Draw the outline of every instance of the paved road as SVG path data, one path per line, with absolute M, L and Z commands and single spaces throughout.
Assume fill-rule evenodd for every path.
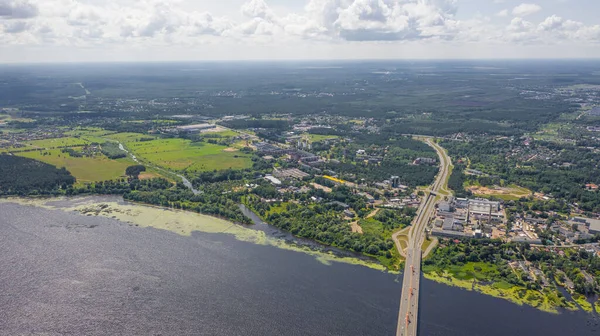
M 393 236 L 394 240 L 399 251 L 406 256 L 406 260 L 404 273 L 402 294 L 399 313 L 397 329 L 397 336 L 417 336 L 419 294 L 421 270 L 421 263 L 422 253 L 421 248 L 425 235 L 425 230 L 430 219 L 433 215 L 435 211 L 435 205 L 438 200 L 438 195 L 450 195 L 447 186 L 447 181 L 450 171 L 451 161 L 443 148 L 436 143 L 430 138 L 426 138 L 426 143 L 435 149 L 440 159 L 440 170 L 432 186 L 425 191 L 425 195 L 410 229 L 407 234 L 408 238 L 408 245 L 404 253 L 402 253 L 397 234 Z

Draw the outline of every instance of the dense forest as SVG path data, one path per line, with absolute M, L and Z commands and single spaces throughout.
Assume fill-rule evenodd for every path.
M 455 197 L 468 197 L 472 194 L 470 191 L 466 191 L 464 185 L 466 180 L 464 172 L 465 167 L 461 164 L 454 164 L 454 169 L 453 167 L 452 173 L 448 181 L 448 186 L 453 192 Z
M 51 194 L 57 194 L 75 183 L 75 179 L 65 168 L 60 168 L 35 160 L 27 158 L 4 154 L 0 154 L 0 195 L 28 195 Z

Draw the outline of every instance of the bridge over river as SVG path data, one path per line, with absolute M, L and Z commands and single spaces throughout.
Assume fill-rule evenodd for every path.
M 425 230 L 435 211 L 435 205 L 443 195 L 450 195 L 447 186 L 448 177 L 451 171 L 451 161 L 444 149 L 440 146 L 431 138 L 426 138 L 425 142 L 435 149 L 440 159 L 440 170 L 432 186 L 425 190 L 425 195 L 413 223 L 408 232 L 407 237 L 407 246 L 404 250 L 399 242 L 397 233 L 393 238 L 400 253 L 406 257 L 402 291 L 397 328 L 396 336 L 416 336 L 418 323 L 420 281 L 422 253 L 421 248 L 425 235 Z

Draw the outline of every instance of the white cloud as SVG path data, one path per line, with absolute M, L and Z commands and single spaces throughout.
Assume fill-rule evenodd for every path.
M 275 16 L 275 15 L 269 6 L 265 2 L 264 0 L 251 0 L 242 5 L 241 10 L 242 14 L 248 17 L 253 18 L 258 18 L 266 20 L 272 20 Z
M 375 41 L 414 40 L 434 38 L 448 38 L 453 34 L 452 30 L 456 23 L 454 16 L 457 8 L 455 0 L 311 0 L 307 6 L 307 13 L 332 36 L 351 41 Z
M 38 15 L 38 9 L 36 5 L 31 3 L 27 0 L 0 0 L 0 18 L 13 19 L 23 19 L 30 18 L 34 17 Z
M 542 10 L 542 7 L 536 4 L 524 3 L 522 3 L 514 8 L 512 12 L 512 14 L 518 17 L 523 17 L 531 15 L 536 13 Z
M 534 43 L 545 44 L 555 44 L 579 42 L 580 43 L 600 43 L 600 25 L 588 26 L 580 22 L 571 20 L 565 20 L 557 15 L 552 15 L 538 24 L 536 24 L 519 17 L 514 18 L 511 22 L 505 29 L 503 39 L 510 42 L 525 43 L 530 44 Z
M 9 21 L 4 24 L 3 27 L 4 32 L 11 34 L 21 33 L 22 32 L 27 30 L 29 25 L 26 21 L 18 21 L 14 20 L 16 21 Z
M 305 8 L 290 12 L 269 6 L 269 0 L 249 0 L 231 11 L 231 16 L 223 16 L 202 10 L 200 5 L 193 8 L 186 7 L 187 1 L 175 0 L 93 0 L 82 1 L 62 0 L 0 0 L 0 45 L 93 46 L 106 46 L 107 50 L 111 48 L 142 48 L 152 46 L 189 46 L 231 44 L 250 46 L 308 45 L 313 42 L 336 49 L 343 45 L 367 43 L 380 43 L 392 46 L 419 43 L 424 46 L 436 43 L 463 47 L 466 43 L 492 43 L 510 46 L 521 44 L 547 45 L 565 43 L 600 44 L 600 25 L 589 25 L 552 15 L 541 21 L 524 18 L 542 9 L 536 4 L 522 4 L 511 10 L 515 16 L 507 27 L 480 14 L 459 20 L 456 16 L 458 0 L 306 0 Z M 507 17 L 511 11 L 506 9 L 496 13 L 497 17 Z
M 502 10 L 497 13 L 496 12 L 496 16 L 501 17 L 507 17 L 508 15 L 508 11 L 509 10 L 506 9 Z

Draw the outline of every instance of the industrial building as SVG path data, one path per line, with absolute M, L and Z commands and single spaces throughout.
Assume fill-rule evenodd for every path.
M 433 228 L 435 229 L 432 229 L 431 234 L 434 236 L 448 238 L 470 238 L 473 236 L 468 233 L 467 233 L 460 231 L 445 230 L 437 228 Z
M 260 154 L 275 155 L 280 155 L 285 154 L 289 151 L 286 149 L 284 149 L 265 142 L 261 142 L 254 144 L 254 145 Z
M 179 133 L 192 133 L 199 132 L 203 130 L 212 129 L 216 128 L 216 125 L 204 123 L 202 124 L 197 124 L 191 125 L 179 126 L 175 127 L 175 130 Z
M 265 179 L 269 181 L 273 184 L 276 185 L 280 185 L 282 184 L 281 180 L 280 180 L 275 177 L 270 175 L 266 175 L 265 178 Z
M 293 169 L 276 169 L 273 173 L 274 176 L 285 179 L 286 178 L 292 178 L 301 179 L 310 175 L 296 168 L 291 168 Z
M 590 234 L 594 235 L 596 234 L 600 234 L 600 220 L 580 217 L 574 217 L 576 218 L 572 218 L 572 222 L 585 224 L 588 228 L 589 235 Z

